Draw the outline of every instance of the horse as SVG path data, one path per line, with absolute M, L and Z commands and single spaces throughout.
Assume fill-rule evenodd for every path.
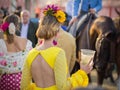
M 113 63 L 107 63 L 110 62 L 114 61 L 112 60 L 106 60 L 110 58 L 109 55 L 110 57 L 110 49 L 113 50 L 112 47 L 111 49 L 113 42 L 114 44 L 114 40 L 112 41 L 111 42 L 111 37 L 115 35 L 114 30 L 112 29 L 114 27 L 112 22 L 110 18 L 106 17 L 96 17 L 92 14 L 90 14 L 88 19 L 88 15 L 83 17 L 84 18 L 86 19 L 82 20 L 82 18 L 80 22 L 78 22 L 76 33 L 76 42 L 77 48 L 76 52 L 77 54 L 77 58 L 81 59 L 80 54 L 81 56 L 80 51 L 82 49 L 89 49 L 96 50 L 96 54 L 94 58 L 94 65 L 97 71 L 98 75 L 98 85 L 102 85 L 103 83 L 104 78 L 107 78 L 109 76 L 111 77 L 111 81 L 113 81 L 114 82 L 111 70 L 112 70 L 114 69 L 110 67 L 113 67 Z M 99 51 L 95 49 L 97 49 L 95 45 L 96 45 L 96 42 L 99 36 L 100 39 L 101 35 L 104 36 L 102 40 L 103 40 L 103 41 L 105 44 L 101 43 L 102 47 L 106 46 L 106 45 L 107 44 L 107 46 L 108 53 L 107 56 L 105 52 L 105 56 L 106 55 L 104 59 L 99 59 L 99 54 L 103 52 L 103 50 L 102 52 L 99 48 Z M 104 24 L 108 27 L 101 28 L 101 26 L 99 26 L 100 23 Z M 111 27 L 110 26 L 110 30 L 109 28 L 108 22 L 109 20 L 112 24 L 109 24 L 112 26 L 113 26 L 113 27 Z M 101 70 L 102 68 L 104 71 L 103 73 Z M 96 25 L 94 24 L 98 24 L 97 27 L 95 27 Z M 98 65 L 101 64 L 102 64 L 102 67 Z M 107 71 L 109 73 L 104 73 Z M 104 63 L 101 61 L 105 61 Z M 91 80 L 89 77 L 90 81 L 91 83 Z M 111 47 L 109 46 L 110 44 L 111 46 Z M 97 29 L 100 28 L 102 29 Z M 112 58 L 115 56 L 111 57 Z M 97 60 L 95 59 L 98 58 Z M 74 32 L 73 30 L 72 32 Z M 100 46 L 98 47 L 100 48 Z M 79 67 L 78 65 L 77 67 Z M 101 19 L 102 18 L 104 19 Z M 106 75 L 107 74 L 109 75 Z
M 94 61 L 96 70 L 97 70 L 98 78 L 98 85 L 102 85 L 103 84 L 103 80 L 106 78 L 110 77 L 111 81 L 114 82 L 114 80 L 112 74 L 113 69 L 114 71 L 115 58 L 116 48 L 115 50 L 116 42 L 116 29 L 113 22 L 111 18 L 106 16 L 101 16 L 97 18 L 92 25 L 90 31 L 90 41 L 92 41 L 94 34 L 95 33 L 97 32 L 98 35 L 96 40 L 91 43 L 92 46 L 95 42 L 96 53 Z

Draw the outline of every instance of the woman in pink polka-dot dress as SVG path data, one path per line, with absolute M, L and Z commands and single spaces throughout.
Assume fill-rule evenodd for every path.
M 0 82 L 0 90 L 20 90 L 20 85 L 21 77 L 21 73 L 16 73 L 14 74 L 4 74 L 1 79 Z
M 2 25 L 0 30 L 2 30 L 4 34 L 4 37 L 6 34 L 7 38 L 1 39 L 0 40 L 0 90 L 20 90 L 20 84 L 22 71 L 26 56 L 28 52 L 32 49 L 32 45 L 31 41 L 28 40 L 15 35 L 15 31 L 18 25 L 19 18 L 15 15 L 12 14 L 12 15 L 7 16 L 4 21 Z

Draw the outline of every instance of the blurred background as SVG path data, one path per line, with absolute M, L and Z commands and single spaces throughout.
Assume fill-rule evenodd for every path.
M 14 12 L 16 10 L 21 10 L 26 9 L 30 11 L 31 15 L 31 17 L 33 17 L 37 14 L 39 16 L 41 12 L 43 7 L 48 4 L 55 4 L 59 5 L 64 11 L 67 1 L 68 0 L 0 0 L 0 8 L 4 9 L 6 11 L 10 12 Z M 99 15 L 104 15 L 112 17 L 112 18 L 117 16 L 117 14 L 115 12 L 115 8 L 117 8 L 120 12 L 120 0 L 103 0 L 103 8 L 99 13 Z

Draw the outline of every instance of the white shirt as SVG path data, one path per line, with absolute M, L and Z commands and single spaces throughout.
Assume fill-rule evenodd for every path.
M 27 38 L 28 28 L 29 23 L 27 24 L 22 24 L 21 33 L 21 37 L 23 38 Z
M 24 50 L 17 52 L 9 52 L 7 51 L 7 47 L 4 40 L 2 39 L 0 39 L 0 70 L 2 74 L 7 73 L 17 73 L 22 71 L 25 60 L 26 57 L 28 53 L 32 48 L 32 42 L 29 40 L 27 40 L 26 48 Z

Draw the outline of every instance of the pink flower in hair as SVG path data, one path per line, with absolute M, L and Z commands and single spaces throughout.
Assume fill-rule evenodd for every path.
M 59 9 L 60 11 L 60 8 L 54 5 L 47 5 L 46 9 L 45 7 L 43 13 L 46 15 L 51 15 L 55 14 Z
M 58 22 L 62 23 L 66 20 L 66 16 L 64 12 L 57 6 L 53 5 L 47 5 L 46 9 L 45 7 L 43 12 L 46 17 L 47 15 L 50 16 L 54 16 L 58 21 Z
M 6 22 L 2 24 L 1 27 L 2 31 L 4 32 L 8 29 L 9 25 L 9 24 L 10 23 Z

